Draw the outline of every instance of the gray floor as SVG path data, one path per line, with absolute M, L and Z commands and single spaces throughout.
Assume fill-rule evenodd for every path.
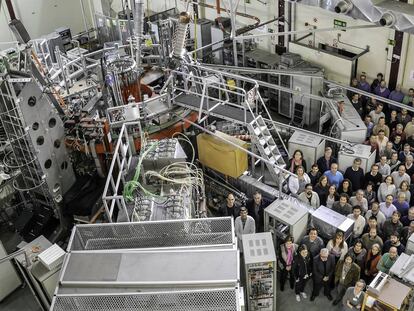
M 295 296 L 295 292 L 289 288 L 289 284 L 285 284 L 285 291 L 281 292 L 278 287 L 277 298 L 277 311 L 318 311 L 322 310 L 339 311 L 341 310 L 341 305 L 333 306 L 331 301 L 329 301 L 323 294 L 323 289 L 313 302 L 310 301 L 312 286 L 311 282 L 308 282 L 305 291 L 308 297 L 304 300 L 301 296 L 301 302 L 297 302 Z M 335 291 L 330 292 L 335 300 Z
M 41 311 L 41 308 L 37 304 L 29 288 L 26 285 L 26 287 L 18 289 L 11 294 L 3 300 L 0 304 L 0 310 L 5 311 Z

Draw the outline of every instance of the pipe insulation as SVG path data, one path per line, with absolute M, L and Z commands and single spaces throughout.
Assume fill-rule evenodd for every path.
M 135 0 L 134 17 L 134 26 L 136 41 L 136 63 L 137 67 L 141 66 L 141 45 L 143 36 L 144 28 L 144 0 Z
M 173 43 L 173 51 L 172 53 L 174 57 L 180 58 L 184 55 L 185 51 L 185 47 L 187 32 L 189 27 L 189 23 L 191 19 L 190 13 L 186 12 L 181 12 L 179 16 L 178 23 L 175 30 L 174 34 Z

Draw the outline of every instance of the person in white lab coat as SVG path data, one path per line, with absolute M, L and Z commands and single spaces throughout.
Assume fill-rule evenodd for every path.
M 245 234 L 251 234 L 255 233 L 256 228 L 255 227 L 255 222 L 254 218 L 248 215 L 248 211 L 246 207 L 241 207 L 240 212 L 240 216 L 237 217 L 235 221 L 235 233 L 238 240 L 238 247 L 242 252 L 242 235 Z

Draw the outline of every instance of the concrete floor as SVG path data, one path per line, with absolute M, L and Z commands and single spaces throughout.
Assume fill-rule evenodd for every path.
M 36 302 L 29 288 L 27 286 L 23 288 L 19 288 L 12 293 L 3 300 L 0 304 L 0 310 L 5 311 L 41 311 L 41 309 Z
M 305 289 L 305 293 L 308 295 L 307 299 L 303 299 L 301 296 L 301 302 L 297 302 L 295 296 L 295 291 L 290 289 L 288 281 L 285 286 L 285 291 L 281 292 L 278 286 L 277 299 L 276 306 L 278 311 L 319 311 L 323 310 L 328 311 L 338 311 L 342 310 L 341 304 L 334 306 L 332 305 L 332 301 L 329 301 L 323 294 L 322 288 L 319 296 L 315 298 L 315 300 L 311 302 L 310 299 L 312 288 L 311 282 L 308 282 Z M 335 300 L 336 294 L 334 290 L 330 293 Z

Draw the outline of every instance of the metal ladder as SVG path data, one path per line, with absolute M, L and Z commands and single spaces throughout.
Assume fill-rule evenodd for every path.
M 297 127 L 303 128 L 304 122 L 304 105 L 300 103 L 295 102 L 293 108 L 293 110 L 291 122 L 290 124 Z
M 248 124 L 248 128 L 250 133 L 252 137 L 252 141 L 259 151 L 261 156 L 268 161 L 265 162 L 270 174 L 275 181 L 279 181 L 281 176 L 281 172 L 277 167 L 285 168 L 286 164 L 283 158 L 275 141 L 272 136 L 268 127 L 264 119 L 259 114 L 253 121 Z

